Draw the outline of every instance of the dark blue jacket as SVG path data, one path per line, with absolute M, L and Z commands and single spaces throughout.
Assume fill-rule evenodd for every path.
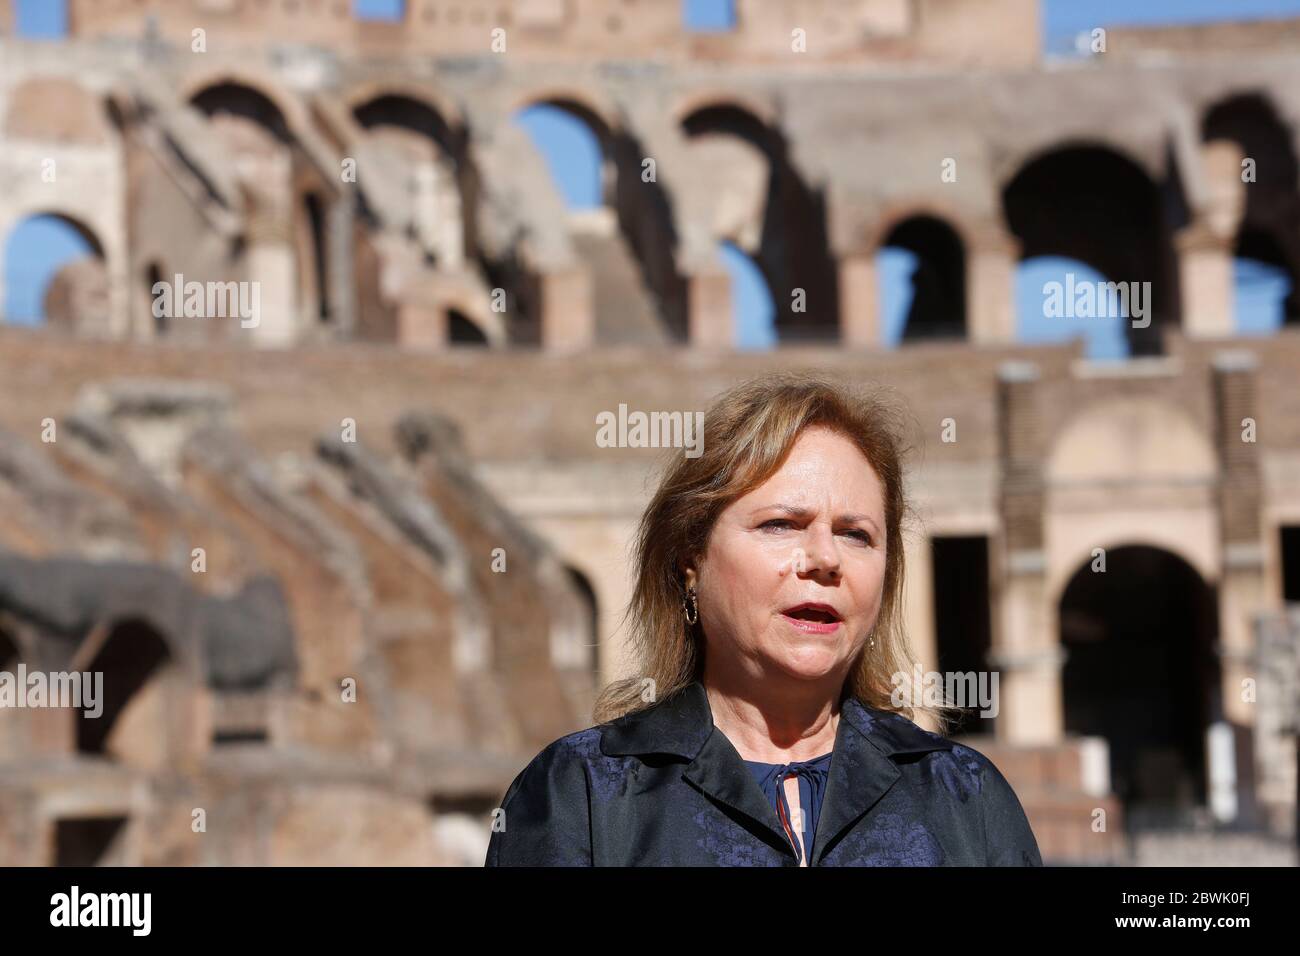
M 486 866 L 798 866 L 797 859 L 775 812 L 728 738 L 715 727 L 704 686 L 698 681 L 645 709 L 553 741 L 524 768 L 507 789 L 489 844 Z M 923 730 L 903 716 L 865 707 L 852 696 L 842 700 L 829 777 L 810 858 L 811 866 L 1042 866 L 1038 845 L 1015 793 L 993 763 L 977 751 Z

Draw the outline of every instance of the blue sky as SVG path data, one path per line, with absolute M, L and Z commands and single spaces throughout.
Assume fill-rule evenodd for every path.
M 1178 23 L 1300 15 L 1300 0 L 1063 0 L 1042 0 L 1044 47 L 1053 54 L 1072 55 L 1076 35 L 1100 24 Z M 4 250 L 6 298 L 2 309 L 7 321 L 25 323 L 40 321 L 45 287 L 61 265 L 89 251 L 84 241 L 67 225 L 47 218 L 28 220 L 9 237 Z M 1018 272 L 1016 298 L 1023 341 L 1059 341 L 1083 334 L 1089 355 L 1100 358 L 1123 355 L 1121 321 L 1047 319 L 1042 316 L 1043 285 L 1073 270 L 1077 281 L 1100 280 L 1100 276 L 1083 264 L 1046 258 L 1023 262 Z M 593 137 L 579 122 L 558 110 L 537 106 L 517 118 L 539 146 L 558 187 L 572 208 L 598 205 L 599 150 Z M 725 244 L 718 250 L 733 278 L 739 347 L 762 348 L 773 344 L 770 301 L 759 271 L 741 252 Z M 1288 288 L 1286 277 L 1270 267 L 1239 261 L 1237 265 L 1237 315 L 1242 333 L 1265 334 L 1280 322 L 1280 303 Z M 916 259 L 905 250 L 885 249 L 879 259 L 882 316 L 888 341 L 897 342 L 911 294 L 909 278 Z M 67 30 L 63 0 L 16 0 L 18 34 L 32 38 L 58 38 Z M 697 31 L 725 30 L 733 20 L 731 0 L 683 0 L 684 27 Z M 399 17 L 404 0 L 352 0 L 357 16 L 379 18 Z

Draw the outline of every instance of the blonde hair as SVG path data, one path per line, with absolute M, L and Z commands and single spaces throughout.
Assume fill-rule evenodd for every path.
M 852 668 L 843 693 L 872 708 L 900 713 L 912 720 L 918 712 L 931 716 L 942 734 L 948 729 L 950 705 L 918 702 L 900 708 L 891 702 L 892 675 L 902 673 L 910 684 L 916 661 L 901 623 L 904 574 L 903 522 L 911 514 L 903 488 L 904 415 L 882 389 L 851 388 L 803 373 L 783 372 L 739 384 L 719 396 L 705 414 L 703 451 L 697 458 L 686 457 L 678 449 L 668 455 L 665 472 L 640 521 L 635 548 L 635 589 L 624 616 L 636 676 L 609 683 L 598 696 L 593 717 L 600 724 L 651 705 L 642 694 L 648 679 L 658 701 L 702 676 L 704 634 L 698 621 L 688 625 L 685 614 L 686 595 L 679 561 L 704 555 L 712 528 L 723 510 L 776 473 L 801 433 L 811 426 L 827 427 L 851 441 L 871 464 L 883 487 L 886 547 L 886 564 L 880 610 L 873 633 L 875 647 L 865 646 Z

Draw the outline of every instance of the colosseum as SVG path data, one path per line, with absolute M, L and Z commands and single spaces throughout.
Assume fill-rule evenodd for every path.
M 103 672 L 103 716 L 51 707 L 0 709 L 0 864 L 482 864 L 492 807 L 540 747 L 589 723 L 596 691 L 621 675 L 632 536 L 664 451 L 597 443 L 596 416 L 620 410 L 694 413 L 731 383 L 791 367 L 895 388 L 915 418 L 906 623 L 927 669 L 1000 674 L 1000 712 L 960 728 L 1013 782 L 1049 864 L 1160 862 L 1203 851 L 1220 860 L 1295 860 L 1300 594 L 1300 291 L 1284 301 L 1285 323 L 1269 336 L 1243 334 L 1234 312 L 1233 259 L 1245 255 L 1274 264 L 1300 289 L 1300 20 L 1103 29 L 1090 56 L 1047 56 L 1037 0 L 738 0 L 729 30 L 685 30 L 678 0 L 408 0 L 397 19 L 358 18 L 346 0 L 67 0 L 67 34 L 54 42 L 18 35 L 15 3 L 0 0 L 0 244 L 34 216 L 66 223 L 90 251 L 53 276 L 40 324 L 0 323 L 0 670 Z M 1018 330 L 1014 277 L 1028 258 L 1068 256 L 1114 282 L 1150 283 L 1147 320 L 1124 323 L 1126 359 L 1088 357 L 1081 341 L 1027 342 Z M 517 115 L 541 104 L 578 119 L 599 146 L 600 203 L 572 211 Z M 734 281 L 719 252 L 727 244 L 748 257 L 772 297 L 774 347 L 738 348 Z M 921 264 L 900 341 L 885 335 L 878 253 L 903 248 Z M 243 288 L 259 290 L 256 317 L 232 307 Z

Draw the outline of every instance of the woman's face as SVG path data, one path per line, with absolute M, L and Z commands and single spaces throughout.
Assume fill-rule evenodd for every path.
M 842 435 L 820 426 L 804 429 L 781 468 L 763 484 L 729 505 L 716 522 L 696 574 L 687 571 L 687 584 L 697 588 L 700 623 L 706 637 L 709 666 L 741 670 L 751 678 L 842 679 L 873 628 L 880 610 L 886 564 L 883 486 L 861 451 Z M 833 620 L 799 605 L 820 604 L 833 611 Z

